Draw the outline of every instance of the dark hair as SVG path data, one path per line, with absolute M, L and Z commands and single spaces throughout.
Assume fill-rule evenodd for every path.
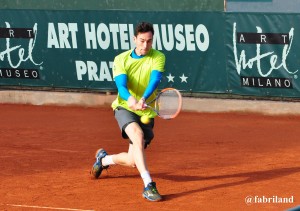
M 151 23 L 147 22 L 140 22 L 140 23 L 136 25 L 135 32 L 134 36 L 135 35 L 136 36 L 140 33 L 148 32 L 152 32 L 153 36 L 154 35 L 154 31 L 153 26 Z

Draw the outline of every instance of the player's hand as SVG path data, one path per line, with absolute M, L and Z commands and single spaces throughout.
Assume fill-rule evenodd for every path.
M 146 109 L 145 98 L 141 98 L 138 102 L 136 106 L 136 110 L 145 110 Z
M 127 101 L 128 107 L 133 110 L 137 110 L 137 106 L 138 102 L 133 96 L 130 96 Z

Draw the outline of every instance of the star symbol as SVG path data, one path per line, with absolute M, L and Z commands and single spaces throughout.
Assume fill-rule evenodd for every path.
M 187 83 L 187 78 L 189 77 L 186 77 L 183 73 L 181 77 L 180 75 L 181 81 L 182 84 L 184 82 Z
M 170 81 L 174 82 L 174 77 L 176 76 L 172 76 L 170 72 L 168 76 L 167 75 L 168 81 L 168 82 L 172 82 Z

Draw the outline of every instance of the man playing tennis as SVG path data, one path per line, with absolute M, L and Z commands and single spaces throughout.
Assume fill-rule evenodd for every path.
M 107 168 L 111 165 L 117 164 L 132 167 L 137 167 L 138 170 L 144 183 L 143 197 L 151 201 L 158 201 L 162 199 L 156 187 L 156 183 L 151 178 L 147 165 L 144 151 L 154 137 L 153 129 L 154 125 L 154 118 L 157 114 L 152 109 L 146 109 L 145 102 L 155 99 L 156 95 L 157 87 L 161 79 L 165 64 L 165 58 L 164 54 L 152 48 L 154 30 L 151 23 L 141 22 L 135 27 L 134 41 L 136 45 L 135 49 L 126 51 L 115 57 L 113 71 L 114 80 L 118 89 L 118 96 L 112 104 L 114 114 L 122 133 L 122 137 L 129 140 L 129 147 L 128 152 L 123 152 L 118 154 L 108 155 L 104 149 L 99 149 L 96 153 L 96 161 L 93 166 L 91 172 L 94 178 L 98 178 L 101 174 L 102 170 Z M 146 115 L 151 119 L 150 124 L 144 124 L 140 121 L 140 117 Z

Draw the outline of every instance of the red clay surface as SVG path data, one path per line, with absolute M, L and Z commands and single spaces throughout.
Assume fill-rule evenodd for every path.
M 267 116 L 255 114 L 232 113 L 210 114 L 182 112 L 177 119 L 169 121 L 157 119 L 155 129 L 156 136 L 147 152 L 147 159 L 151 174 L 165 200 L 157 203 L 149 202 L 142 198 L 143 183 L 136 169 L 113 165 L 108 171 L 104 171 L 99 180 L 90 179 L 89 172 L 94 160 L 94 152 L 102 146 L 109 153 L 116 153 L 127 150 L 127 142 L 121 139 L 120 133 L 110 108 L 93 108 L 16 105 L 0 105 L 0 210 L 142 210 L 199 210 L 203 211 L 220 210 L 229 211 L 246 210 L 285 210 L 300 204 L 300 116 Z M 248 196 L 252 196 L 253 200 L 265 197 L 273 198 L 273 202 L 246 204 L 244 199 Z M 277 203 L 282 197 L 293 199 L 290 203 Z

